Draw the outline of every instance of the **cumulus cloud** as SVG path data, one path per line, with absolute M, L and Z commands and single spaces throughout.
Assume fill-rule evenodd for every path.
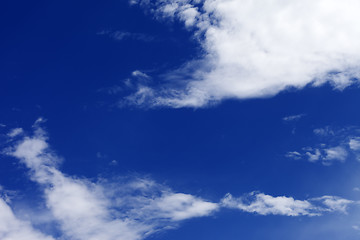
M 147 104 L 153 106 L 163 105 L 173 107 L 200 107 L 229 98 L 245 99 L 272 96 L 288 88 L 300 89 L 308 85 L 319 86 L 328 82 L 335 88 L 341 90 L 355 82 L 360 76 L 359 66 L 360 60 L 360 46 L 357 41 L 360 37 L 360 17 L 356 9 L 360 9 L 360 2 L 356 0 L 320 0 L 316 1 L 306 0 L 295 0 L 287 1 L 277 0 L 269 2 L 248 0 L 241 1 L 233 0 L 205 0 L 201 1 L 187 0 L 140 0 L 131 2 L 132 5 L 137 4 L 155 14 L 157 18 L 177 20 L 184 23 L 187 29 L 193 33 L 203 50 L 203 54 L 197 59 L 186 63 L 176 71 L 168 73 L 168 79 L 179 79 L 180 84 L 161 86 L 155 89 L 155 94 L 149 96 L 147 92 L 136 93 L 145 95 L 146 102 L 135 102 L 135 104 Z

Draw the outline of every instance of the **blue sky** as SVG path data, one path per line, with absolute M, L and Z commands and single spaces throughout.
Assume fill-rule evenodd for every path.
M 19 0 L 0 3 L 2 37 L 0 41 L 0 110 L 0 240 L 11 240 L 63 240 L 222 239 L 358 239 L 360 235 L 360 114 L 357 106 L 360 101 L 359 79 L 360 47 L 358 43 L 360 18 L 355 10 L 360 8 L 360 2 L 353 0 L 284 1 L 276 0 L 266 4 L 261 1 L 211 0 L 148 0 L 72 1 L 38 1 L 34 3 Z

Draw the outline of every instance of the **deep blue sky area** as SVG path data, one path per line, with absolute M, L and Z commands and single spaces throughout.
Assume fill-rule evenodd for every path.
M 325 196 L 337 196 L 355 201 L 359 200 L 360 192 L 354 189 L 360 187 L 359 176 L 360 166 L 355 153 L 349 153 L 345 161 L 335 161 L 328 165 L 320 161 L 310 162 L 304 157 L 298 159 L 289 157 L 289 152 L 306 152 L 305 147 L 313 147 L 327 144 L 332 147 L 339 145 L 345 146 L 351 137 L 356 137 L 357 132 L 352 131 L 360 125 L 360 90 L 356 84 L 343 90 L 335 90 L 329 83 L 318 87 L 307 86 L 301 89 L 290 88 L 274 96 L 246 99 L 227 99 L 213 105 L 196 108 L 144 107 L 118 104 L 132 91 L 128 89 L 111 92 L 114 86 L 123 86 L 137 69 L 151 76 L 155 86 L 165 80 L 162 75 L 205 54 L 200 44 L 179 20 L 157 19 L 150 11 L 138 6 L 130 6 L 127 0 L 92 1 L 4 1 L 0 2 L 0 111 L 0 134 L 1 148 L 8 147 L 7 135 L 13 128 L 23 128 L 26 135 L 32 136 L 32 126 L 39 117 L 46 119 L 43 126 L 49 136 L 49 144 L 52 150 L 64 160 L 58 167 L 65 175 L 91 179 L 103 178 L 112 179 L 122 176 L 145 176 L 169 187 L 175 192 L 191 194 L 218 203 L 228 192 L 237 197 L 255 191 L 274 196 L 286 196 L 301 200 Z M 256 214 L 230 209 L 224 209 L 208 217 L 194 218 L 180 223 L 173 229 L 152 234 L 147 239 L 190 239 L 224 240 L 253 239 L 359 239 L 359 233 L 354 226 L 360 223 L 359 208 L 353 205 L 347 214 L 329 212 L 317 217 L 302 216 L 298 217 Z M 29 178 L 29 170 L 15 159 L 5 155 L 0 156 L 0 184 L 3 188 L 19 192 L 14 200 L 14 212 L 20 212 L 20 206 L 25 205 L 29 208 L 44 208 L 41 188 Z M 326 137 L 315 135 L 314 129 L 333 129 L 334 133 Z M 121 39 L 114 37 L 116 32 L 131 33 L 142 37 L 125 37 Z M 55 236 L 57 231 L 34 223 L 35 227 Z M 300 116 L 292 120 L 283 120 L 290 116 Z

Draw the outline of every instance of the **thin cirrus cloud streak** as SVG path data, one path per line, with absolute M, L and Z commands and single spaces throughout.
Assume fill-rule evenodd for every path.
M 23 129 L 21 128 L 15 128 L 11 130 L 7 135 L 10 137 L 14 137 L 23 133 Z
M 165 74 L 168 79 L 174 79 L 174 85 L 166 84 L 156 87 L 150 87 L 146 85 L 139 86 L 137 91 L 124 100 L 132 104 L 152 106 L 187 107 L 202 107 L 228 98 L 243 99 L 272 96 L 288 88 L 300 89 L 308 85 L 319 86 L 328 82 L 336 89 L 343 89 L 357 81 L 360 76 L 359 66 L 360 60 L 360 46 L 357 41 L 360 37 L 360 16 L 357 11 L 360 7 L 360 2 L 356 0 L 339 1 L 335 0 L 295 0 L 287 1 L 277 0 L 269 2 L 246 0 L 242 1 L 232 0 L 131 0 L 130 4 L 134 6 L 140 6 L 156 15 L 156 18 L 175 19 L 184 23 L 185 27 L 194 34 L 204 52 L 199 58 L 188 62 L 175 71 Z
M 245 212 L 263 215 L 306 216 L 317 216 L 329 212 L 346 213 L 347 208 L 357 202 L 333 196 L 326 196 L 305 200 L 296 200 L 291 197 L 280 196 L 276 197 L 255 192 L 236 198 L 228 194 L 218 203 L 208 201 L 190 194 L 178 193 L 163 185 L 146 178 L 120 178 L 116 180 L 102 179 L 94 182 L 87 179 L 69 176 L 57 169 L 62 160 L 49 148 L 46 132 L 35 123 L 34 136 L 22 136 L 16 143 L 4 150 L 4 153 L 16 158 L 30 170 L 30 179 L 40 185 L 44 192 L 44 205 L 49 209 L 51 221 L 59 228 L 60 238 L 64 238 L 84 240 L 100 239 L 105 240 L 138 240 L 160 231 L 177 227 L 181 221 L 192 218 L 209 216 L 223 208 L 236 209 Z M 11 240 L 28 239 L 49 240 L 57 239 L 48 232 L 42 232 L 23 216 L 18 216 L 12 209 L 12 203 L 4 194 L 0 194 L 0 240 Z M 1 187 L 0 192 L 4 192 Z
M 305 116 L 307 115 L 305 114 L 298 114 L 296 115 L 292 115 L 284 117 L 283 116 L 283 121 L 288 122 L 297 121 L 304 117 Z
M 149 42 L 155 40 L 155 37 L 141 33 L 135 33 L 123 31 L 116 31 L 104 30 L 97 33 L 99 35 L 105 35 L 115 40 L 120 41 L 128 39 L 140 41 Z

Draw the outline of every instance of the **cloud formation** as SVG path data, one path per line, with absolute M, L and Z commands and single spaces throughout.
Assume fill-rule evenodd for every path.
M 11 137 L 15 137 L 23 133 L 23 129 L 21 128 L 15 128 L 11 130 L 7 135 L 7 136 L 13 138 Z
M 40 126 L 41 121 L 37 121 L 34 125 L 34 136 L 28 136 L 18 135 L 18 140 L 13 139 L 17 137 L 9 137 L 14 143 L 3 152 L 8 155 L 16 158 L 29 169 L 31 180 L 37 183 L 44 192 L 44 205 L 49 210 L 48 220 L 54 223 L 60 234 L 60 239 L 93 240 L 141 240 L 156 232 L 177 227 L 181 221 L 193 218 L 209 216 L 223 208 L 237 209 L 246 212 L 264 215 L 303 216 L 318 216 L 328 212 L 339 212 L 346 213 L 346 209 L 356 202 L 334 196 L 326 196 L 305 200 L 297 200 L 291 197 L 281 196 L 274 197 L 263 193 L 254 192 L 237 198 L 228 193 L 220 202 L 212 202 L 190 194 L 176 192 L 166 186 L 147 178 L 136 178 L 124 177 L 116 179 L 107 179 L 101 178 L 96 181 L 67 175 L 61 172 L 58 167 L 62 160 L 49 146 L 46 132 Z M 2 187 L 0 187 L 0 238 L 6 240 L 34 239 L 41 240 L 52 240 L 56 238 L 40 231 L 31 222 L 35 217 L 25 221 L 23 216 L 18 216 L 13 212 L 10 201 Z
M 291 158 L 297 160 L 301 159 L 305 159 L 311 162 L 320 162 L 324 165 L 329 166 L 335 162 L 339 162 L 343 163 L 350 157 L 355 156 L 356 160 L 360 160 L 360 139 L 359 141 L 360 130 L 356 128 L 352 127 L 339 129 L 334 129 L 328 126 L 322 128 L 317 128 L 313 130 L 314 135 L 321 141 L 313 146 L 308 146 L 304 147 L 300 150 L 296 151 L 291 151 L 286 154 L 286 157 Z
M 232 0 L 131 0 L 132 5 L 139 5 L 154 14 L 157 18 L 175 20 L 183 22 L 186 28 L 193 33 L 203 50 L 203 55 L 196 59 L 188 62 L 177 70 L 167 74 L 167 79 L 177 79 L 173 85 L 168 84 L 144 91 L 146 86 L 139 87 L 139 91 L 133 95 L 145 100 L 133 103 L 153 106 L 188 107 L 200 107 L 229 98 L 243 99 L 265 97 L 274 95 L 288 88 L 295 88 L 300 89 L 308 85 L 319 86 L 327 82 L 337 89 L 343 89 L 359 79 L 360 47 L 358 43 L 360 36 L 360 16 L 356 10 L 360 8 L 360 2 L 356 0 L 339 1 L 335 0 L 295 0 L 287 1 L 277 0 L 269 2 L 246 0 L 242 1 Z
M 0 197 L 0 239 L 5 240 L 19 240 L 23 239 L 32 240 L 54 240 L 54 238 L 46 235 L 34 229 L 29 222 L 23 221 L 17 218 L 14 214 L 9 205 Z
M 96 33 L 99 35 L 106 35 L 115 40 L 120 41 L 127 39 L 130 39 L 140 41 L 149 42 L 154 40 L 155 38 L 152 36 L 141 33 L 135 33 L 123 31 L 111 31 L 106 30 Z
M 238 209 L 245 212 L 256 213 L 262 215 L 272 215 L 295 216 L 317 216 L 321 215 L 325 212 L 332 212 L 336 211 L 346 213 L 348 206 L 355 202 L 335 196 L 322 196 L 324 197 L 305 200 L 296 200 L 292 197 L 280 196 L 275 197 L 261 193 L 254 192 L 242 197 L 235 198 L 230 194 L 228 194 L 223 198 L 222 203 L 223 206 L 230 208 Z
M 218 209 L 218 205 L 188 194 L 176 193 L 165 187 L 144 179 L 135 179 L 124 185 L 120 183 L 112 184 L 104 182 L 92 182 L 86 179 L 67 176 L 58 170 L 57 166 L 61 159 L 53 153 L 48 146 L 46 134 L 42 129 L 37 128 L 34 136 L 22 139 L 15 147 L 7 150 L 7 154 L 17 158 L 31 170 L 31 179 L 39 184 L 44 188 L 46 204 L 53 216 L 55 221 L 59 223 L 64 236 L 73 239 L 87 240 L 96 239 L 108 240 L 121 239 L 132 240 L 141 239 L 150 234 L 164 228 L 175 227 L 178 221 L 196 217 L 208 216 Z M 0 212 L 0 220 L 5 221 L 9 218 L 16 220 L 12 215 L 8 206 L 2 200 L 1 207 L 5 210 Z M 3 224 L 4 232 L 9 227 Z M 29 228 L 23 224 L 25 230 Z
M 360 137 L 353 137 L 355 138 L 351 138 L 349 141 L 349 143 L 350 149 L 351 149 L 355 151 L 359 151 L 360 149 Z
M 305 114 L 300 114 L 296 115 L 292 115 L 284 117 L 283 116 L 283 121 L 288 122 L 294 121 L 298 121 L 299 120 L 305 116 L 307 115 Z

